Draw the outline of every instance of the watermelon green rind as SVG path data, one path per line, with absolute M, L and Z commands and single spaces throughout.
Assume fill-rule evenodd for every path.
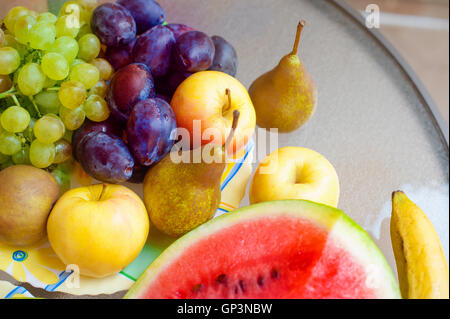
M 344 213 L 342 211 L 340 220 L 335 224 L 329 236 L 331 240 L 336 237 L 341 244 L 345 246 L 345 249 L 349 252 L 356 258 L 366 271 L 367 280 L 366 284 L 373 287 L 377 296 L 381 296 L 385 299 L 396 299 L 401 298 L 399 287 L 396 279 L 389 264 L 377 245 L 373 241 L 366 231 L 362 229 L 359 225 Z
M 382 279 L 377 282 L 381 286 L 376 289 L 377 295 L 383 298 L 398 298 L 400 294 L 395 278 L 390 267 L 381 252 L 366 232 L 343 212 L 335 208 L 304 200 L 285 200 L 260 203 L 241 208 L 216 218 L 200 226 L 177 240 L 170 246 L 152 263 L 123 298 L 138 298 L 145 293 L 147 288 L 158 275 L 190 246 L 196 242 L 203 239 L 216 232 L 222 230 L 235 224 L 260 217 L 268 218 L 273 217 L 291 216 L 305 218 L 324 228 L 330 232 L 330 236 L 336 236 L 343 245 L 362 263 L 366 265 L 374 265 L 373 269 Z

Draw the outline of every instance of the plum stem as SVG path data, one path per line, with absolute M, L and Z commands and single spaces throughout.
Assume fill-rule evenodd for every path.
M 291 53 L 291 55 L 297 55 L 302 31 L 306 23 L 304 20 L 302 20 L 298 23 L 297 30 L 294 45 L 293 49 Z

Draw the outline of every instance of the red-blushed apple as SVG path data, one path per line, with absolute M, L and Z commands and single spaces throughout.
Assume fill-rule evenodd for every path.
M 233 139 L 228 149 L 228 153 L 234 153 L 243 147 L 250 139 L 254 132 L 256 123 L 255 111 L 252 102 L 246 89 L 238 80 L 231 76 L 222 72 L 214 71 L 203 71 L 195 73 L 182 82 L 176 90 L 170 103 L 175 113 L 178 127 L 186 129 L 190 133 L 191 147 L 203 145 L 210 143 L 220 145 L 224 145 L 226 139 L 230 132 L 233 119 L 233 111 L 237 109 L 240 113 L 238 124 Z M 201 143 L 196 141 L 197 134 L 201 139 Z M 195 132 L 195 127 L 199 127 L 200 132 Z

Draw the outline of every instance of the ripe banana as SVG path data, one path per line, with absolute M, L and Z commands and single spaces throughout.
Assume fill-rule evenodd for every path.
M 432 299 L 449 298 L 449 270 L 443 250 L 438 236 L 432 224 L 422 210 L 417 206 L 401 191 L 397 191 L 392 194 L 392 212 L 390 228 L 391 238 L 394 254 L 397 266 L 400 288 L 403 298 L 410 299 Z

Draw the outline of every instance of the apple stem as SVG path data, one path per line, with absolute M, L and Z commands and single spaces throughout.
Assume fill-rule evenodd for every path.
M 296 36 L 293 49 L 291 53 L 291 55 L 297 55 L 302 31 L 304 26 L 306 25 L 306 22 L 303 20 L 301 20 L 298 24 L 297 29 Z
M 226 88 L 225 93 L 227 95 L 228 101 L 227 105 L 224 110 L 225 112 L 229 110 L 231 107 L 231 92 L 229 88 Z
M 233 120 L 230 133 L 227 138 L 224 145 L 225 153 L 227 153 L 227 150 L 229 145 L 233 139 L 235 131 L 237 127 L 240 114 L 241 113 L 237 110 L 234 110 L 233 113 Z
M 107 186 L 106 184 L 102 184 L 102 190 L 101 192 L 98 200 L 101 200 L 106 190 Z

